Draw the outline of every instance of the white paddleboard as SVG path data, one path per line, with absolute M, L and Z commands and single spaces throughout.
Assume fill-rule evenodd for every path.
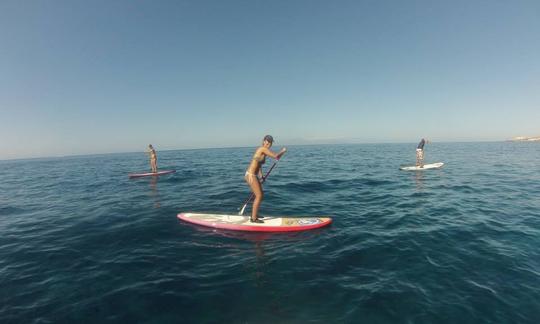
M 215 228 L 231 230 L 265 232 L 284 232 L 309 230 L 326 226 L 332 222 L 332 219 L 328 217 L 280 217 L 266 216 L 262 219 L 264 223 L 252 223 L 249 216 L 214 214 L 181 213 L 176 216 L 182 220 L 191 223 Z
M 436 163 L 426 164 L 422 167 L 413 166 L 401 167 L 400 170 L 415 171 L 419 171 L 429 169 L 435 169 L 440 168 L 445 164 L 442 162 L 438 162 Z
M 152 176 L 159 176 L 177 172 L 174 170 L 164 170 L 164 171 L 144 173 L 136 173 L 128 174 L 129 178 L 134 178 Z

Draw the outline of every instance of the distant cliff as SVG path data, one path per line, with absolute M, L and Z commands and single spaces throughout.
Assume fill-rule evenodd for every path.
M 540 136 L 534 137 L 529 137 L 519 136 L 511 139 L 511 141 L 540 141 Z

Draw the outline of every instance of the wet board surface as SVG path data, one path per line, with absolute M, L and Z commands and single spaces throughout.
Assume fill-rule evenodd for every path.
M 176 216 L 181 220 L 191 223 L 204 226 L 222 229 L 242 231 L 269 232 L 279 232 L 302 231 L 314 229 L 329 225 L 333 220 L 329 217 L 282 217 L 266 216 L 261 218 L 265 223 L 250 223 L 250 216 L 215 214 L 185 213 L 180 213 Z
M 159 176 L 177 172 L 174 170 L 163 170 L 165 171 L 160 171 L 156 173 L 148 172 L 150 173 L 134 173 L 127 175 L 131 178 L 143 177 L 152 176 Z

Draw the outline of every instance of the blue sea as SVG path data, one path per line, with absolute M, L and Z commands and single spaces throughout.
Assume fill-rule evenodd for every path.
M 215 230 L 181 222 L 176 216 L 180 212 L 235 213 L 250 193 L 242 177 L 255 148 L 158 151 L 160 170 L 177 169 L 177 173 L 156 178 L 128 179 L 128 173 L 149 171 L 148 159 L 144 153 L 114 154 L 41 159 L 0 161 L 0 323 L 461 323 L 540 323 L 540 143 L 485 142 L 481 143 L 434 143 L 426 145 L 426 163 L 445 161 L 444 168 L 419 172 L 398 170 L 400 166 L 415 164 L 415 144 L 375 144 L 292 146 L 266 181 L 262 215 L 313 216 L 332 216 L 332 226 L 307 232 L 266 234 Z

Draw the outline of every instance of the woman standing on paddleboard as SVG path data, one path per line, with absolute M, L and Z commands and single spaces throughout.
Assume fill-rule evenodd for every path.
M 286 152 L 286 148 L 282 148 L 280 152 L 277 154 L 269 149 L 273 143 L 273 137 L 269 135 L 266 135 L 261 146 L 256 151 L 245 174 L 245 180 L 250 187 L 255 197 L 252 208 L 251 222 L 258 223 L 263 223 L 263 221 L 258 219 L 258 210 L 264 195 L 261 183 L 262 175 L 262 166 L 265 162 L 266 156 L 279 160 L 280 157 Z
M 152 173 L 157 173 L 157 155 L 155 150 L 152 145 L 153 144 L 149 144 L 147 154 L 149 154 L 150 158 L 150 162 L 151 170 Z

